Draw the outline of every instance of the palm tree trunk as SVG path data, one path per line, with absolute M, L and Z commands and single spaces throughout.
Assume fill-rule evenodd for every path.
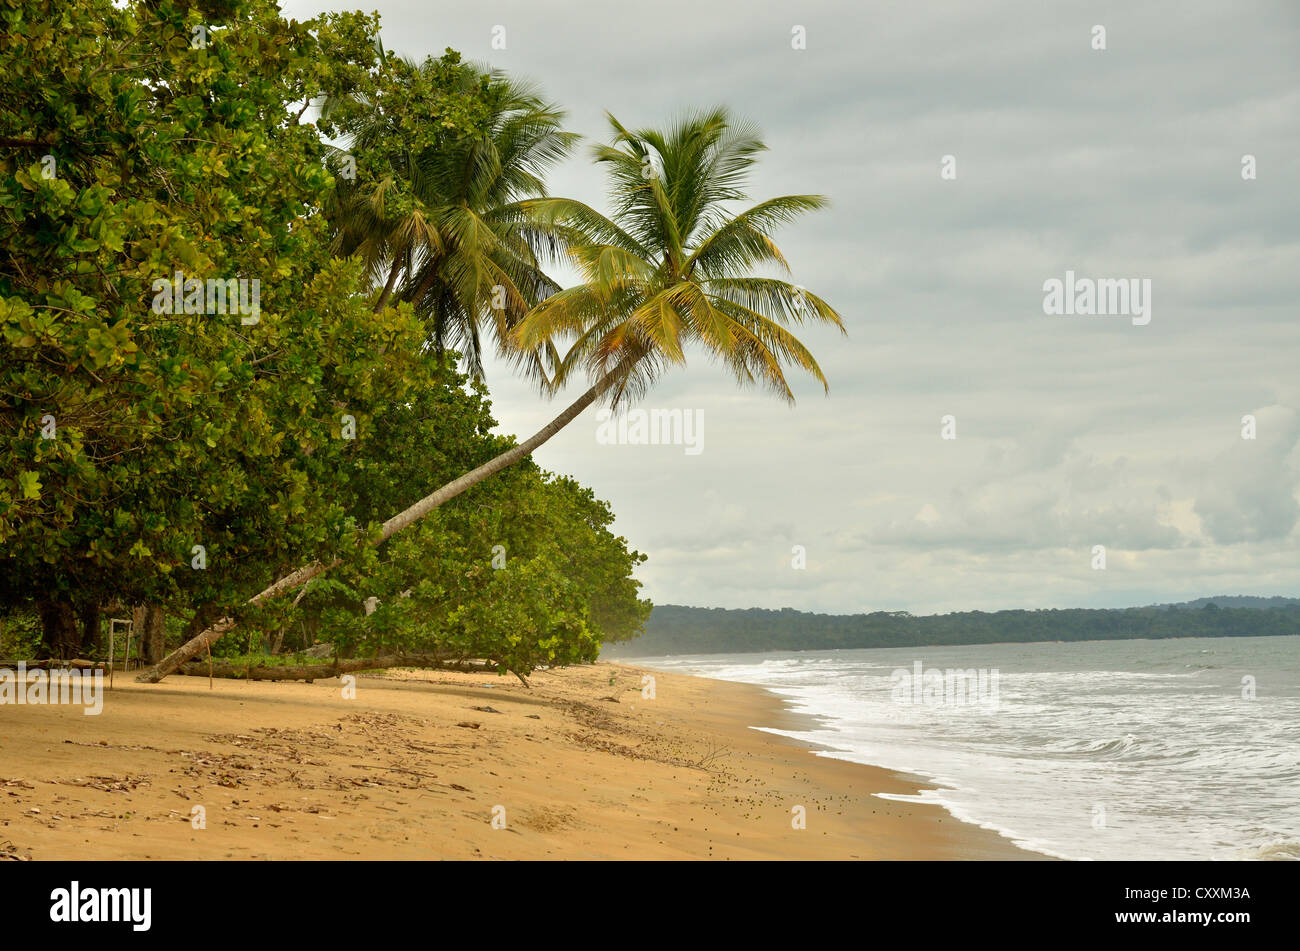
M 409 299 L 413 304 L 417 303 L 429 289 L 437 275 L 436 269 L 431 262 L 426 269 L 426 273 L 420 284 L 411 295 Z
M 391 295 L 398 276 L 402 268 L 402 261 L 399 260 L 394 263 L 382 292 L 373 309 L 375 314 L 381 312 Z
M 530 438 L 433 492 L 385 522 L 379 544 L 451 499 L 498 472 L 523 459 L 550 439 L 594 402 L 632 367 L 621 363 L 604 375 L 578 399 Z M 153 666 L 141 672 L 137 678 L 140 682 L 157 683 L 187 661 L 205 650 L 236 626 L 234 618 L 226 617 L 218 620 Z M 277 580 L 246 603 L 252 606 L 295 589 L 340 563 L 340 559 L 329 564 L 315 562 Z

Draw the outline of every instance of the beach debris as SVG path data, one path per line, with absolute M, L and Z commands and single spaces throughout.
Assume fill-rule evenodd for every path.
M 688 761 L 688 765 L 707 770 L 714 766 L 723 759 L 729 756 L 731 752 L 730 748 L 721 744 L 714 738 L 709 744 L 707 750 L 694 761 Z
M 31 861 L 31 854 L 21 855 L 16 845 L 11 840 L 0 841 L 0 860 L 19 861 Z
M 470 708 L 476 711 L 488 713 L 500 714 L 502 712 L 489 706 L 475 706 Z
M 462 721 L 456 724 L 459 727 L 473 729 L 480 729 L 482 724 L 472 721 Z
M 146 775 L 136 776 L 125 775 L 121 777 L 109 776 L 91 776 L 88 780 L 78 776 L 71 780 L 54 780 L 59 784 L 97 789 L 106 792 L 130 792 L 141 786 L 151 784 L 150 776 Z

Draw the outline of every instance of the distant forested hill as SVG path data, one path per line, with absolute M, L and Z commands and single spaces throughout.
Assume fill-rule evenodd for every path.
M 1212 603 L 1221 608 L 1237 608 L 1266 609 L 1300 605 L 1300 598 L 1290 598 L 1278 596 L 1269 597 L 1249 596 L 1217 596 L 1197 599 L 1172 605 L 1161 605 L 1161 607 L 1173 607 L 1200 608 Z
M 606 648 L 601 656 L 641 656 L 667 654 L 751 652 L 777 650 L 810 650 L 1019 642 L 1220 636 L 1294 635 L 1300 633 L 1300 598 L 1217 597 L 1179 604 L 1120 609 L 1007 610 L 989 613 L 977 611 L 925 616 L 894 612 L 848 615 L 814 614 L 791 610 L 697 608 L 673 605 L 655 606 L 641 638 Z

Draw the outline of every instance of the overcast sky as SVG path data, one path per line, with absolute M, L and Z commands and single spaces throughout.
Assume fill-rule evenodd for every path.
M 534 79 L 571 114 L 571 130 L 604 141 L 606 109 L 630 126 L 662 124 L 687 109 L 722 104 L 759 124 L 770 147 L 751 183 L 755 200 L 786 193 L 826 193 L 833 206 L 776 235 L 800 282 L 841 311 L 850 333 L 805 332 L 832 388 L 797 379 L 795 408 L 742 389 L 700 355 L 662 381 L 641 406 L 703 411 L 703 452 L 688 456 L 681 446 L 599 445 L 593 409 L 535 454 L 542 467 L 573 475 L 614 506 L 617 532 L 650 557 L 639 573 L 655 603 L 841 612 L 1127 605 L 1227 593 L 1300 595 L 1300 3 L 1289 2 L 1004 2 L 792 3 L 659 0 L 655 4 L 394 0 L 333 4 L 293 0 L 285 14 L 303 19 L 322 9 L 378 8 L 388 48 L 417 57 L 451 46 L 470 58 Z M 1044 283 L 1069 270 L 1080 277 L 1150 279 L 1151 320 L 1044 315 Z M 488 379 L 501 429 L 526 436 L 560 410 L 494 363 Z M 554 173 L 551 190 L 606 209 L 604 182 L 584 152 Z M 956 180 L 940 178 L 943 156 L 955 156 Z M 954 416 L 957 439 L 941 439 L 942 416 Z M 1245 414 L 1257 418 L 1257 439 L 1241 438 Z M 1255 156 L 1257 179 L 1243 180 L 1243 155 Z M 1106 546 L 1106 570 L 1093 569 L 1093 545 Z M 506 50 L 491 49 L 493 27 L 505 26 Z M 792 568 L 793 545 L 806 547 L 807 568 Z M 806 50 L 791 49 L 794 26 L 806 28 Z M 1105 26 L 1106 50 L 1093 50 L 1095 25 Z

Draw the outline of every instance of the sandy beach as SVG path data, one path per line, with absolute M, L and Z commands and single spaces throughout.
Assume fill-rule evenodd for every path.
M 800 723 L 773 694 L 747 685 L 655 672 L 655 698 L 642 696 L 642 668 L 603 662 L 592 666 L 534 673 L 529 689 L 514 678 L 399 670 L 356 679 L 356 699 L 346 699 L 339 679 L 302 683 L 246 682 L 177 676 L 152 687 L 119 672 L 98 717 L 71 706 L 0 706 L 0 857 L 32 859 L 1035 859 L 1000 836 L 957 821 L 937 807 L 880 799 L 875 793 L 914 793 L 917 781 L 884 770 L 823 757 L 753 726 L 796 729 Z M 806 828 L 791 827 L 798 805 L 806 812 Z M 203 807 L 205 828 L 193 828 L 195 806 Z

